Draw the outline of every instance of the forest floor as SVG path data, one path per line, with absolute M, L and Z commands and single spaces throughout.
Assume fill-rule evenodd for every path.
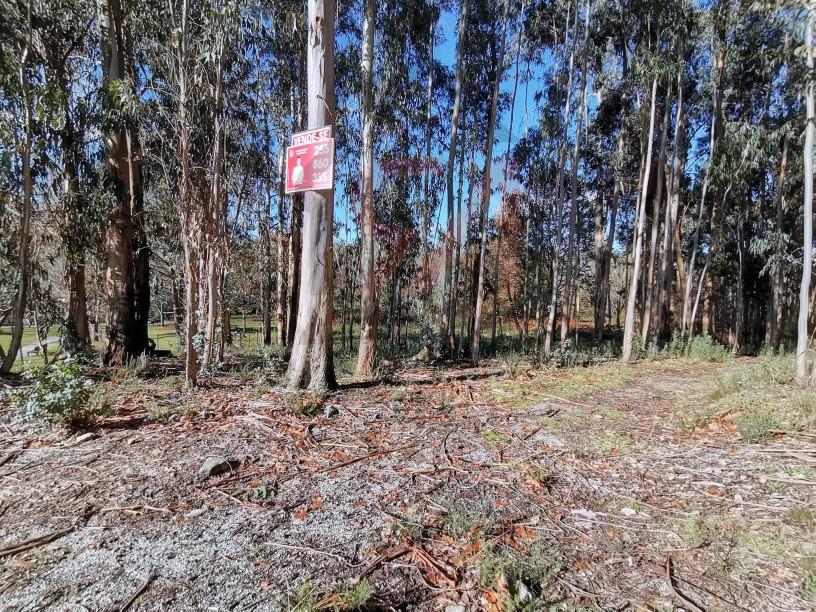
M 431 367 L 406 363 L 376 386 L 348 385 L 326 397 L 292 394 L 262 381 L 248 369 L 219 374 L 190 396 L 183 394 L 171 360 L 151 373 L 125 374 L 99 385 L 106 412 L 87 433 L 31 429 L 4 415 L 0 430 L 0 605 L 3 610 L 207 610 L 348 609 L 365 600 L 366 609 L 476 610 L 523 609 L 578 610 L 811 610 L 816 608 L 816 435 L 808 428 L 748 444 L 740 412 L 721 400 L 736 389 L 735 375 L 744 380 L 763 374 L 760 360 L 741 359 L 723 364 L 673 360 L 554 369 L 493 361 L 476 368 L 460 364 Z M 214 473 L 201 469 L 209 457 Z

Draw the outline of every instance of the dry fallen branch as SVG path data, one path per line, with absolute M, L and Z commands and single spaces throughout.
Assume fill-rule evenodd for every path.
M 686 597 L 686 596 L 679 592 L 674 583 L 672 572 L 672 559 L 670 555 L 667 555 L 665 564 L 666 576 L 666 581 L 674 596 L 686 607 L 693 612 L 704 612 L 704 609 L 699 606 Z
M 334 465 L 319 469 L 314 473 L 324 473 L 336 470 L 358 462 L 360 461 L 393 453 L 406 450 L 411 450 L 417 446 L 414 444 L 373 452 Z
M 68 534 L 74 530 L 73 526 L 70 528 L 26 540 L 22 542 L 0 549 L 0 558 L 22 552 L 43 544 L 49 543 Z
M 150 574 L 148 577 L 131 597 L 119 608 L 119 612 L 125 612 L 147 589 L 152 582 L 156 578 L 156 574 Z

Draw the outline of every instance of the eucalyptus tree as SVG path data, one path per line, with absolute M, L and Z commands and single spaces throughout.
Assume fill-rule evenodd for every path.
M 807 11 L 804 38 L 804 51 L 807 66 L 805 95 L 806 113 L 806 122 L 803 158 L 804 182 L 803 196 L 804 200 L 803 223 L 803 266 L 799 296 L 799 309 L 797 329 L 796 362 L 796 375 L 801 380 L 808 378 L 808 344 L 810 339 L 808 332 L 808 321 L 813 252 L 813 153 L 816 115 L 814 97 L 814 69 L 813 46 L 814 17 L 812 11 Z M 810 383 L 816 384 L 816 367 L 814 367 Z
M 459 245 L 461 240 L 455 240 L 454 207 L 454 173 L 457 154 L 464 156 L 464 148 L 459 143 L 459 128 L 462 100 L 464 61 L 464 49 L 467 38 L 469 15 L 469 0 L 460 0 L 460 12 L 458 22 L 458 36 L 456 50 L 454 101 L 451 113 L 451 122 L 446 177 L 447 219 L 447 232 L 444 243 L 445 251 L 444 288 L 440 334 L 443 340 L 443 348 L 446 353 L 454 346 L 455 328 L 455 293 L 458 280 L 454 271 L 454 244 Z M 459 177 L 460 181 L 459 192 L 461 197 L 462 161 L 460 163 Z M 461 234 L 461 213 L 458 225 Z M 457 249 L 457 263 L 459 253 Z M 459 207 L 461 211 L 461 198 Z
M 490 199 L 492 190 L 491 179 L 492 153 L 493 149 L 500 89 L 504 65 L 510 0 L 504 0 L 501 21 L 500 32 L 492 45 L 492 54 L 490 66 L 488 69 L 492 83 L 492 90 L 484 154 L 484 168 L 482 174 L 482 182 L 480 202 L 480 242 L 478 264 L 476 303 L 474 314 L 473 336 L 471 342 L 471 359 L 474 364 L 478 364 L 480 359 L 481 323 L 485 281 L 485 262 L 487 250 L 488 214 Z
M 304 221 L 301 278 L 297 324 L 287 376 L 287 385 L 296 388 L 307 386 L 315 390 L 334 388 L 336 384 L 333 361 L 333 253 L 334 189 L 320 192 L 312 191 L 306 192 L 304 204 Z M 308 29 L 307 82 L 308 128 L 314 129 L 331 123 L 335 110 L 334 73 L 334 52 L 335 0 L 309 0 L 307 18 Z
M 42 83 L 34 66 L 34 1 L 29 0 L 23 5 L 3 2 L 2 8 L 5 16 L 2 29 L 4 43 L 0 49 L 2 60 L 0 74 L 2 93 L 0 104 L 3 119 L 1 131 L 4 166 L 11 161 L 11 168 L 4 168 L 3 174 L 10 177 L 19 174 L 21 181 L 3 180 L 4 209 L 15 201 L 19 203 L 19 220 L 16 224 L 16 240 L 8 245 L 15 252 L 14 273 L 6 281 L 3 310 L 0 314 L 0 323 L 4 323 L 10 316 L 12 326 L 10 344 L 5 353 L 0 347 L 0 373 L 10 372 L 20 349 L 31 282 L 31 231 L 34 205 L 33 196 L 35 178 L 32 169 L 32 157 L 35 140 L 35 97 Z
M 127 14 L 118 0 L 97 0 L 98 20 L 102 60 L 102 107 L 105 142 L 104 166 L 113 204 L 102 233 L 102 247 L 105 254 L 105 291 L 107 299 L 107 346 L 103 360 L 109 365 L 120 364 L 143 353 L 148 347 L 147 329 L 150 303 L 149 280 L 149 253 L 142 225 L 143 197 L 139 127 L 134 120 L 137 103 L 135 93 L 136 77 L 132 54 L 132 42 L 129 25 L 132 15 Z
M 374 118 L 373 95 L 374 51 L 374 33 L 376 26 L 376 2 L 372 0 L 364 0 L 363 43 L 361 65 L 363 82 L 362 103 L 362 121 L 363 125 L 362 138 L 361 181 L 361 262 L 360 266 L 361 282 L 361 326 L 356 373 L 357 378 L 371 377 L 376 353 L 378 325 L 374 229 Z

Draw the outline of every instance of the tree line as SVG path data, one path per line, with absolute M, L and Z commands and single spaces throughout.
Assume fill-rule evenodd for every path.
M 0 0 L 0 203 L 0 325 L 10 327 L 10 347 L 0 350 L 0 372 L 10 371 L 21 349 L 24 326 L 59 324 L 66 352 L 86 351 L 105 322 L 104 364 L 114 366 L 155 350 L 148 336 L 148 322 L 171 311 L 189 385 L 225 358 L 238 312 L 260 316 L 263 342 L 289 351 L 288 385 L 318 389 L 335 387 L 333 356 L 336 330 L 344 350 L 356 351 L 356 376 L 371 378 L 378 357 L 405 339 L 412 324 L 423 356 L 481 358 L 511 335 L 519 348 L 545 355 L 613 340 L 627 362 L 643 350 L 707 334 L 739 352 L 794 349 L 799 378 L 816 381 L 809 335 L 815 329 L 812 266 L 814 91 L 813 11 L 803 2 L 588 0 L 322 0 L 172 0 Z M 285 149 L 293 132 L 331 124 L 337 144 L 334 191 L 286 195 Z M 453 57 L 438 56 L 447 41 Z

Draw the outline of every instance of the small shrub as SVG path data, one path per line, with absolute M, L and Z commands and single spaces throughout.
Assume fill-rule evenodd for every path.
M 507 368 L 511 378 L 515 378 L 523 372 L 527 360 L 524 354 L 511 350 L 504 355 L 503 360 Z
M 806 508 L 800 507 L 794 507 L 789 510 L 786 517 L 786 521 L 791 524 L 798 525 L 809 529 L 814 523 L 814 516 L 812 512 Z
M 608 430 L 591 442 L 592 449 L 598 452 L 603 453 L 619 452 L 628 449 L 631 445 L 631 440 L 627 437 L 610 430 Z
M 78 364 L 70 359 L 48 365 L 40 364 L 26 367 L 23 376 L 30 384 L 14 393 L 13 401 L 21 418 L 31 421 L 37 421 L 54 424 L 76 424 L 88 418 L 87 404 L 91 393 L 92 381 L 84 377 Z
M 321 595 L 310 579 L 304 579 L 294 593 L 287 597 L 287 601 L 281 602 L 281 608 L 295 612 L 316 612 L 320 610 L 350 611 L 362 608 L 375 592 L 369 581 L 363 579 L 358 582 L 344 586 L 341 590 L 325 595 Z
M 678 534 L 688 548 L 692 549 L 704 547 L 716 541 L 719 534 L 719 529 L 717 520 L 712 517 L 706 517 L 694 516 L 680 520 L 677 524 L 677 530 Z
M 286 396 L 286 403 L 287 407 L 291 413 L 306 416 L 312 416 L 318 411 L 326 399 L 325 394 L 308 392 L 294 392 Z
M 479 580 L 484 588 L 495 589 L 501 585 L 506 585 L 510 600 L 504 602 L 504 609 L 511 610 L 526 609 L 536 599 L 543 595 L 548 584 L 563 568 L 563 557 L 560 551 L 540 539 L 532 543 L 525 552 L 520 552 L 506 546 L 488 547 L 479 566 Z
M 803 576 L 800 587 L 801 596 L 807 600 L 816 603 L 816 572 L 810 571 Z
M 733 353 L 726 347 L 718 343 L 710 336 L 707 334 L 702 336 L 697 336 L 691 339 L 687 346 L 686 353 L 689 358 L 707 362 L 720 363 L 733 359 Z
M 771 436 L 773 430 L 779 429 L 779 424 L 772 414 L 761 410 L 755 410 L 744 415 L 737 424 L 739 432 L 743 440 L 749 443 L 757 443 Z
M 731 372 L 725 375 L 717 377 L 714 381 L 714 388 L 710 395 L 711 399 L 716 400 L 722 399 L 739 391 L 741 384 L 741 378 L 737 372 Z
M 492 522 L 492 513 L 485 503 L 467 503 L 447 499 L 439 503 L 447 510 L 444 519 L 444 528 L 454 539 L 461 539 L 472 536 L 475 532 L 487 530 Z

